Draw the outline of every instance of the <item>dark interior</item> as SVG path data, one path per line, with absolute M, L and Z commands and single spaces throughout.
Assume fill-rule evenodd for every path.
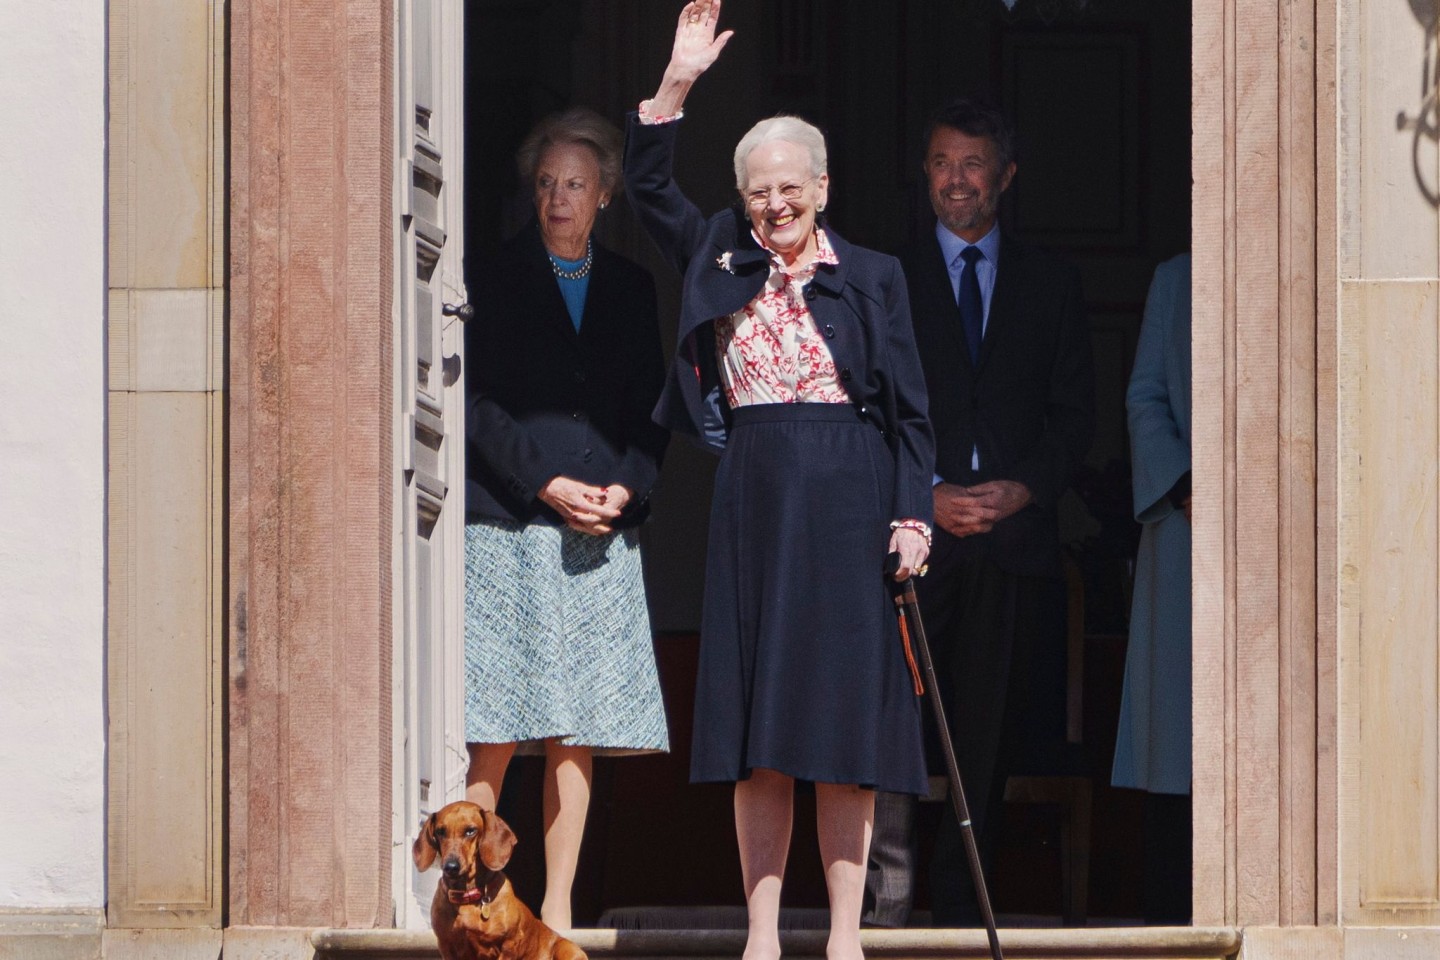
M 1135 0 L 1015 0 L 893 0 L 729 0 L 721 20 L 737 36 L 688 98 L 677 176 L 691 198 L 707 212 L 732 201 L 732 146 L 754 121 L 780 111 L 802 115 L 827 131 L 831 184 L 830 221 L 850 242 L 891 251 L 932 222 L 920 169 L 920 132 L 932 109 L 959 94 L 981 94 L 1001 103 L 1019 128 L 1019 172 L 1002 208 L 1002 224 L 1025 240 L 1060 251 L 1082 268 L 1096 363 L 1098 421 L 1095 444 L 1062 513 L 1062 532 L 1076 577 L 1055 599 L 1056 647 L 1035 663 L 1035 684 L 1049 692 L 1024 752 L 1027 772 L 1087 779 L 1093 792 L 1088 885 L 1079 911 L 1065 909 L 1065 852 L 1074 852 L 1063 803 L 1007 803 L 991 894 L 1003 922 L 1133 923 L 1146 917 L 1143 890 L 1157 881 L 1141 854 L 1141 825 L 1157 816 L 1140 793 L 1108 787 L 1124 660 L 1131 565 L 1139 528 L 1132 522 L 1124 399 L 1147 288 L 1156 263 L 1188 249 L 1190 234 L 1190 4 Z M 649 596 L 674 750 L 669 756 L 597 761 L 592 807 L 574 899 L 577 924 L 592 925 L 606 909 L 637 906 L 739 905 L 743 902 L 728 788 L 687 784 L 689 730 L 712 457 L 678 441 L 671 446 L 645 536 Z M 680 5 L 676 0 L 469 0 L 466 14 L 466 256 L 482 256 L 525 222 L 531 206 L 514 173 L 513 150 L 539 116 L 571 104 L 589 105 L 617 122 L 654 90 L 667 58 Z M 509 872 L 524 900 L 537 905 L 544 889 L 539 759 L 518 758 L 507 780 L 500 810 L 522 838 Z M 622 200 L 602 215 L 596 239 L 652 269 L 659 290 L 662 334 L 670 346 L 679 279 L 661 263 Z M 797 908 L 826 905 L 810 798 L 799 798 L 784 902 Z M 1176 850 L 1188 851 L 1188 798 L 1160 832 Z M 1066 708 L 1079 693 L 1080 742 L 1067 742 Z M 1083 653 L 1083 668 L 1067 673 L 1067 625 Z M 923 832 L 932 830 L 941 805 L 922 804 Z M 926 908 L 923 875 L 916 908 Z

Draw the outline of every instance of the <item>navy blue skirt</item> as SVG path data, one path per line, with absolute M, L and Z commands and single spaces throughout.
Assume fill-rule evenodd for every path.
M 746 406 L 737 409 L 716 477 L 707 560 L 691 771 L 692 782 L 737 781 L 759 766 L 811 781 L 860 785 L 897 792 L 925 793 L 927 784 L 921 732 L 921 709 L 903 653 L 891 594 L 883 568 L 890 532 L 894 460 L 879 431 L 848 405 L 805 403 Z

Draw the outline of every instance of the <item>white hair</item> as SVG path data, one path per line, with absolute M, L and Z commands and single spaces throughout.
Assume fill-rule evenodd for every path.
M 536 170 L 545 151 L 554 144 L 577 144 L 587 147 L 594 153 L 599 167 L 601 189 L 615 195 L 623 189 L 622 168 L 623 137 L 615 126 L 595 111 L 584 107 L 573 107 L 561 112 L 552 113 L 541 119 L 526 137 L 516 152 L 516 161 L 521 183 L 527 187 L 533 184 Z
M 790 115 L 779 115 L 757 122 L 741 139 L 736 146 L 734 157 L 734 167 L 737 187 L 742 193 L 748 188 L 747 161 L 749 156 L 755 149 L 768 143 L 779 141 L 791 143 L 804 149 L 809 156 L 812 176 L 817 177 L 827 172 L 827 156 L 824 135 L 816 126 L 798 117 Z

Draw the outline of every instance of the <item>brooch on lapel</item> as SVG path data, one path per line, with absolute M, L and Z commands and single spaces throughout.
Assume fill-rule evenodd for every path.
M 733 275 L 735 272 L 732 265 L 732 251 L 727 251 L 715 260 L 718 267 Z

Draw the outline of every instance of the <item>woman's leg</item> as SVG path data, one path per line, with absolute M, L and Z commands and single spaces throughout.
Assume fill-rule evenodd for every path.
M 852 785 L 816 783 L 817 827 L 830 904 L 830 932 L 827 948 L 827 960 L 859 960 L 863 957 L 859 937 L 860 922 L 868 853 L 873 826 L 875 792 Z
M 486 810 L 496 810 L 506 770 L 516 747 L 514 742 L 504 743 L 466 743 L 469 756 L 469 764 L 466 775 L 466 799 Z
M 545 835 L 546 888 L 540 918 L 553 929 L 566 930 L 572 927 L 571 894 L 590 800 L 592 769 L 591 748 L 564 746 L 555 741 L 547 741 L 543 804 Z
M 778 919 L 781 890 L 791 836 L 794 787 L 792 778 L 774 770 L 756 768 L 749 779 L 736 783 L 734 796 L 736 827 L 748 913 L 748 937 L 742 960 L 776 960 L 779 956 Z

